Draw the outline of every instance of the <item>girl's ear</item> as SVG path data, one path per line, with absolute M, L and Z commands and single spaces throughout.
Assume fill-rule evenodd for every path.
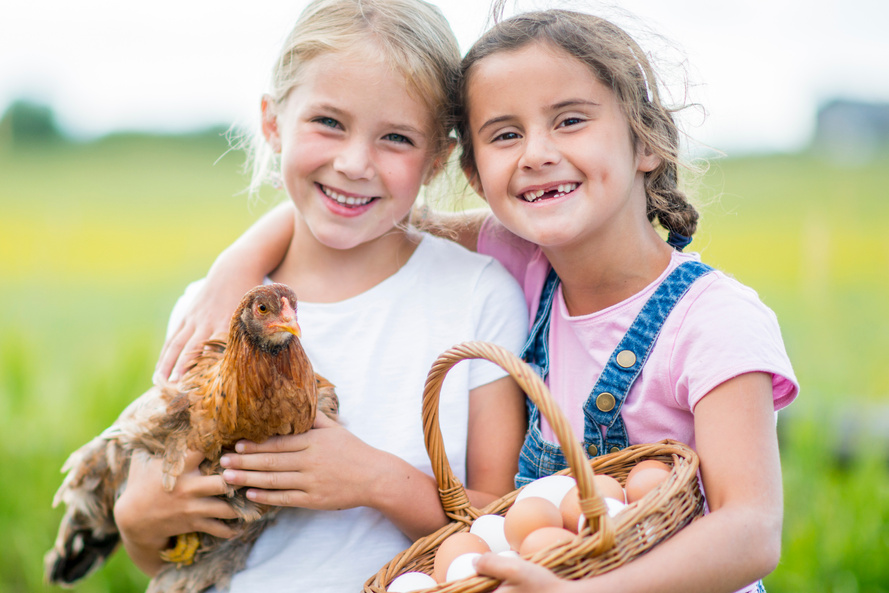
M 277 115 L 277 104 L 270 95 L 266 94 L 262 96 L 261 105 L 262 125 L 261 123 L 262 132 L 266 140 L 275 153 L 281 153 L 281 143 Z
M 657 168 L 662 162 L 662 158 L 655 154 L 648 145 L 639 143 L 637 150 L 637 160 L 638 158 L 637 170 L 645 173 L 650 172 Z

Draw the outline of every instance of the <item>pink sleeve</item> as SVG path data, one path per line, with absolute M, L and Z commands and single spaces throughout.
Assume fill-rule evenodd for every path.
M 505 228 L 493 215 L 489 215 L 483 223 L 479 233 L 477 252 L 495 257 L 516 279 L 524 287 L 528 265 L 537 250 L 537 246 L 518 237 Z
M 793 401 L 798 393 L 799 386 L 787 354 L 775 314 L 761 302 L 756 292 L 717 272 L 703 290 L 694 295 L 694 302 L 684 308 L 684 318 L 678 331 L 670 364 L 671 374 L 676 373 L 677 398 L 688 398 L 683 404 L 691 409 L 716 386 L 736 376 L 751 372 L 763 372 L 773 375 L 773 399 L 776 410 L 783 408 Z

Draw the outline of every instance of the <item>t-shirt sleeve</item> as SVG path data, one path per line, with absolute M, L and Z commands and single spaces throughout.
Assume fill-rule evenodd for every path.
M 522 291 L 514 278 L 497 262 L 492 260 L 484 268 L 479 276 L 473 301 L 472 320 L 475 326 L 475 339 L 499 345 L 519 355 L 527 337 L 528 317 L 527 309 Z M 506 372 L 498 366 L 485 360 L 472 360 L 469 381 L 470 390 L 505 376 Z
M 784 408 L 798 395 L 799 386 L 786 351 L 777 319 L 772 310 L 762 303 L 755 291 L 719 273 L 701 293 L 694 295 L 694 303 L 685 310 L 685 317 L 678 333 L 671 364 L 672 372 L 676 373 L 677 395 L 681 406 L 693 409 L 702 398 L 720 384 L 739 375 L 751 372 L 764 372 L 772 375 L 774 410 Z

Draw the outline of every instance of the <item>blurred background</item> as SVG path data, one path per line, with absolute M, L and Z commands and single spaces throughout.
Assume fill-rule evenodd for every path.
M 247 201 L 241 152 L 229 151 L 224 131 L 253 127 L 272 60 L 305 1 L 158 0 L 144 6 L 99 0 L 37 0 L 5 6 L 0 26 L 0 353 L 0 443 L 8 480 L 0 492 L 0 531 L 6 539 L 0 559 L 0 593 L 50 591 L 42 582 L 42 556 L 51 546 L 62 510 L 50 507 L 65 456 L 107 426 L 129 401 L 146 390 L 162 343 L 169 311 L 186 283 L 203 275 L 217 254 L 281 196 L 271 193 L 255 204 Z M 673 100 L 704 105 L 683 112 L 689 155 L 709 157 L 709 171 L 695 181 L 695 197 L 704 217 L 691 249 L 753 288 L 777 314 L 802 387 L 800 398 L 779 416 L 786 503 L 784 550 L 780 567 L 765 580 L 769 592 L 889 592 L 889 366 L 884 362 L 889 350 L 889 242 L 882 235 L 889 210 L 889 39 L 889 4 L 878 0 L 752 0 L 745 2 L 626 0 L 618 5 L 589 2 L 557 3 L 609 16 L 628 28 L 658 58 Z M 120 552 L 109 565 L 76 587 L 81 592 L 143 591 L 147 581 Z M 487 4 L 470 0 L 438 0 L 465 50 L 485 27 Z

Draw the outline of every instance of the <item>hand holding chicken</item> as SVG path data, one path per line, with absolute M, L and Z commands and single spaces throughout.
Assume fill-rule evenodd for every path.
M 178 385 L 155 386 L 131 404 L 111 427 L 71 455 L 62 470 L 68 473 L 53 503 L 65 502 L 67 508 L 54 549 L 46 555 L 46 578 L 54 584 L 72 584 L 96 568 L 117 548 L 121 538 L 113 517 L 115 501 L 125 488 L 133 454 L 152 456 L 162 462 L 164 491 L 173 492 L 178 477 L 186 470 L 189 450 L 197 450 L 205 457 L 199 468 L 204 477 L 220 473 L 219 458 L 242 438 L 261 443 L 271 436 L 303 433 L 312 427 L 318 410 L 335 419 L 338 406 L 332 384 L 315 374 L 299 340 L 295 295 L 286 285 L 274 284 L 255 288 L 247 293 L 232 317 L 228 338 L 209 340 Z M 235 517 L 228 524 L 236 535 L 226 540 L 224 530 L 216 528 L 217 534 L 195 533 L 178 537 L 175 549 L 164 554 L 170 564 L 158 573 L 149 586 L 149 591 L 200 591 L 214 584 L 224 586 L 233 573 L 242 567 L 252 544 L 276 511 L 247 499 L 242 492 L 216 481 Z M 217 507 L 212 515 L 226 517 Z

